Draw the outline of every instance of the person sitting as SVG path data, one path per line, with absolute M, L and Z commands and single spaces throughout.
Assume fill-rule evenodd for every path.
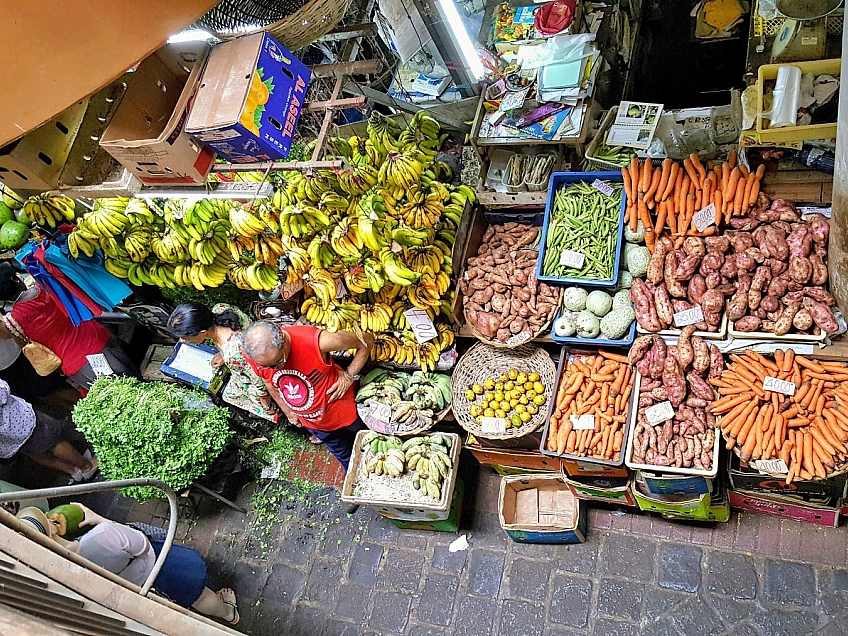
M 224 401 L 255 416 L 276 422 L 280 412 L 272 399 L 264 382 L 247 361 L 242 351 L 243 335 L 242 331 L 252 323 L 245 314 L 235 307 L 222 303 L 217 304 L 211 309 L 199 303 L 187 302 L 178 306 L 169 317 L 168 328 L 174 336 L 187 343 L 198 344 L 211 339 L 218 351 L 211 361 L 215 369 L 225 364 L 231 374 L 222 395 Z
M 0 323 L 0 339 L 14 338 L 22 348 L 29 341 L 41 344 L 61 359 L 61 370 L 71 385 L 86 392 L 98 377 L 85 356 L 103 354 L 115 374 L 140 378 L 139 372 L 124 352 L 117 340 L 112 336 L 107 328 L 93 320 L 86 320 L 76 327 L 49 294 L 35 285 L 19 294 L 10 313 L 5 315 Z M 0 298 L 12 298 L 23 286 L 12 268 L 2 268 L 0 272 Z
M 310 326 L 281 327 L 271 321 L 257 321 L 245 331 L 244 344 L 245 354 L 257 373 L 264 381 L 271 395 L 292 424 L 304 427 L 324 442 L 347 472 L 356 433 L 366 427 L 357 414 L 353 386 L 369 358 L 375 337 L 366 333 L 359 335 L 350 331 L 330 332 Z M 356 351 L 346 371 L 337 365 L 328 354 L 335 351 L 346 351 L 352 349 Z
M 8 385 L 4 380 L 0 380 L 0 459 L 7 459 L 20 452 L 27 456 L 40 465 L 66 473 L 73 482 L 87 481 L 97 472 L 99 463 L 96 457 L 84 457 L 65 439 L 67 423 L 57 419 L 45 413 L 35 411 L 30 404 L 12 394 Z
M 22 508 L 16 516 L 24 524 L 101 567 L 140 587 L 145 583 L 162 548 L 163 541 L 149 538 L 141 531 L 109 520 L 95 513 L 81 503 L 70 504 L 81 509 L 85 516 L 78 526 L 91 529 L 74 541 L 69 541 L 58 535 L 59 524 L 48 519 L 44 512 L 34 507 Z M 154 583 L 154 590 L 160 595 L 185 608 L 191 608 L 205 615 L 221 619 L 232 626 L 240 621 L 234 590 L 227 588 L 214 592 L 207 587 L 207 571 L 205 562 L 199 553 L 192 548 L 173 543 L 168 552 L 163 565 Z

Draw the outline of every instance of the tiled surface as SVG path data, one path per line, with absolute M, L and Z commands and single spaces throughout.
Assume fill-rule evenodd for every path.
M 729 523 L 700 526 L 665 521 L 660 517 L 593 508 L 589 512 L 589 540 L 581 545 L 524 545 L 511 542 L 499 528 L 495 512 L 499 478 L 483 467 L 466 514 L 459 534 L 399 530 L 365 507 L 350 517 L 332 487 L 315 492 L 303 503 L 282 503 L 278 513 L 279 523 L 262 539 L 248 532 L 252 518 L 215 506 L 193 520 L 181 520 L 179 539 L 197 548 L 206 558 L 212 587 L 231 586 L 237 591 L 242 620 L 238 628 L 246 633 L 303 635 L 372 634 L 625 635 L 697 635 L 848 634 L 848 528 L 824 528 L 747 513 L 733 514 Z M 299 473 L 340 482 L 332 464 L 320 460 L 323 448 L 307 452 L 320 459 L 306 463 Z M 129 515 L 142 521 L 165 521 L 162 503 L 133 507 Z M 452 554 L 447 547 L 460 534 L 468 535 L 469 550 Z M 252 485 L 238 496 L 239 503 L 249 505 Z

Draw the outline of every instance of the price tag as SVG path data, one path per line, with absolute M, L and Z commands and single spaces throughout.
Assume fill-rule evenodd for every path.
M 115 375 L 104 354 L 94 354 L 85 356 L 96 376 L 101 377 Z
M 376 400 L 370 399 L 363 405 L 367 408 L 358 410 L 360 416 L 369 429 L 384 434 L 395 434 L 397 426 L 391 422 L 391 407 Z
M 763 382 L 763 389 L 766 391 L 772 391 L 784 394 L 792 397 L 795 393 L 797 388 L 793 382 L 788 381 L 769 376 L 766 376 Z
M 487 434 L 506 433 L 506 428 L 507 420 L 503 418 L 489 417 L 482 417 L 482 423 L 481 425 L 483 434 Z
M 512 345 L 519 344 L 531 339 L 531 335 L 528 331 L 523 331 L 513 335 L 506 341 L 507 344 Z
M 391 422 L 392 414 L 391 406 L 372 399 L 367 402 L 373 418 L 387 423 Z
M 595 179 L 591 185 L 596 189 L 602 193 L 607 196 L 611 196 L 614 192 L 614 188 L 609 184 L 600 180 L 601 179 Z
M 690 309 L 675 313 L 674 313 L 673 318 L 675 326 L 679 327 L 683 327 L 704 321 L 704 315 L 701 306 L 698 305 Z
M 595 430 L 595 415 L 590 413 L 589 413 L 578 416 L 570 415 L 570 419 L 572 424 L 573 430 Z
M 563 250 L 560 255 L 559 264 L 571 268 L 577 269 L 582 268 L 585 260 L 584 254 L 569 250 Z
M 716 210 L 715 204 L 711 203 L 694 215 L 693 219 L 696 227 L 699 232 L 712 225 L 714 226 Z
M 424 310 L 417 308 L 405 310 L 404 314 L 419 344 L 427 342 L 439 336 L 438 332 L 434 326 L 432 321 L 428 315 Z
M 665 401 L 647 408 L 645 411 L 645 415 L 649 423 L 653 425 L 672 419 L 674 416 L 674 410 L 669 401 Z
M 784 474 L 788 473 L 788 468 L 783 459 L 772 459 L 770 460 L 757 460 L 753 462 L 756 468 L 761 471 L 769 473 L 779 473 Z

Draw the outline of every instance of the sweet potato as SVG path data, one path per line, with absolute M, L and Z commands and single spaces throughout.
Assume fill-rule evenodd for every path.
M 775 322 L 774 331 L 775 335 L 784 335 L 788 332 L 792 325 L 794 316 L 800 308 L 799 303 L 787 303 L 784 307 L 779 317 Z
M 686 255 L 692 255 L 696 254 L 703 257 L 706 253 L 706 249 L 704 239 L 697 237 L 687 237 L 683 244 L 682 248 Z
M 664 281 L 668 292 L 672 297 L 679 298 L 686 298 L 686 291 L 676 278 L 676 273 L 678 261 L 675 252 L 670 252 L 665 256 L 664 275 Z
M 702 296 L 708 290 L 704 276 L 697 274 L 691 278 L 687 287 L 687 297 L 690 302 L 694 304 L 700 304 Z
M 803 306 L 808 310 L 817 326 L 823 331 L 829 333 L 837 331 L 839 327 L 830 308 L 826 305 L 815 300 L 809 297 L 805 297 L 803 301 Z
M 653 337 L 650 335 L 642 335 L 635 339 L 628 353 L 628 362 L 632 365 L 640 361 L 653 343 Z
M 694 353 L 694 357 L 692 363 L 693 368 L 695 372 L 702 374 L 710 368 L 710 351 L 708 346 L 701 336 L 693 336 L 691 343 Z
M 645 282 L 637 278 L 633 280 L 630 293 L 631 301 L 634 303 L 637 320 L 644 330 L 653 333 L 660 331 L 662 327 L 659 319 L 654 301 Z
M 680 406 L 685 398 L 686 392 L 686 382 L 683 373 L 678 364 L 677 360 L 670 356 L 666 357 L 662 375 L 663 383 L 665 387 L 672 406 L 676 408 Z
M 794 256 L 790 259 L 789 266 L 789 274 L 792 280 L 797 283 L 803 285 L 809 281 L 813 272 L 813 267 L 809 258 L 801 256 Z
M 810 312 L 807 308 L 803 307 L 798 310 L 798 311 L 793 318 L 793 323 L 794 328 L 800 331 L 808 331 L 813 325 L 813 318 Z
M 706 400 L 712 400 L 714 397 L 714 390 L 704 379 L 694 372 L 689 372 L 686 376 L 686 380 L 693 395 Z
M 836 302 L 834 297 L 827 290 L 822 287 L 805 287 L 802 291 L 803 294 L 817 301 L 825 304 L 829 306 L 835 306 Z
M 677 357 L 682 369 L 687 369 L 694 359 L 694 352 L 692 344 L 690 340 L 695 330 L 695 325 L 688 325 L 682 329 L 677 341 Z
M 749 315 L 734 320 L 734 329 L 743 332 L 750 332 L 757 331 L 761 325 L 761 320 L 757 316 Z
M 824 285 L 828 279 L 828 270 L 821 256 L 815 253 L 810 255 L 808 259 L 812 267 L 811 277 L 809 282 L 813 285 Z
M 655 287 L 654 294 L 654 301 L 657 315 L 664 328 L 667 328 L 673 324 L 673 309 L 665 287 L 664 283 L 661 283 Z
M 662 241 L 658 241 L 648 264 L 646 278 L 650 283 L 657 284 L 663 280 L 663 269 L 665 261 L 665 256 L 667 252 L 666 243 Z
M 715 344 L 710 344 L 710 362 L 709 379 L 720 377 L 725 368 L 724 364 L 724 360 L 721 352 Z
M 789 256 L 796 258 L 807 258 L 811 252 L 813 240 L 813 236 L 810 228 L 802 224 L 796 224 L 791 233 L 786 239 L 789 249 Z

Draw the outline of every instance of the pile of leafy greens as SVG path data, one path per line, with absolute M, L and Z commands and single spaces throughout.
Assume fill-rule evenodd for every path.
M 133 378 L 111 378 L 98 378 L 85 398 L 77 403 L 73 411 L 73 420 L 77 428 L 95 448 L 100 461 L 101 470 L 107 479 L 112 480 L 146 477 L 160 479 L 177 491 L 190 485 L 205 472 L 225 447 L 231 436 L 227 423 L 227 409 L 212 406 L 206 395 L 161 382 L 141 382 Z M 149 487 L 124 488 L 123 494 L 141 501 L 164 496 L 158 489 Z

